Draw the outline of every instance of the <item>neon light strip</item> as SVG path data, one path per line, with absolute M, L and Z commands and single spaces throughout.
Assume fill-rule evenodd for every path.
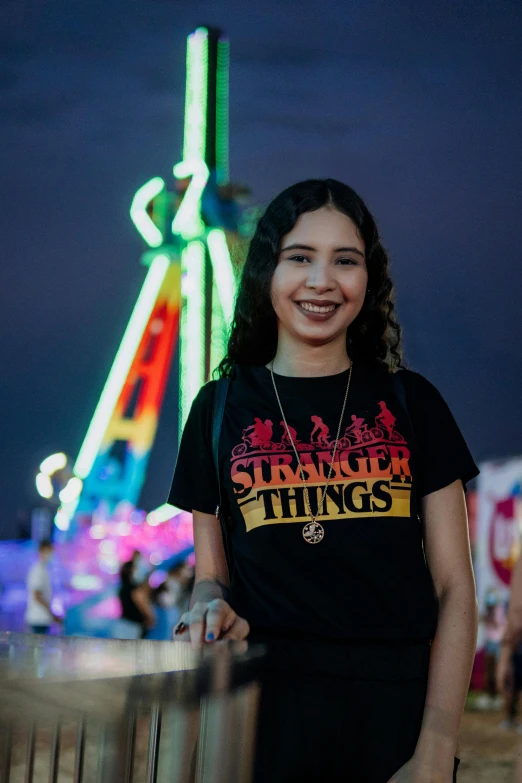
M 48 474 L 42 473 L 38 473 L 36 477 L 36 487 L 38 492 L 41 497 L 48 499 L 52 498 L 54 491 L 52 483 L 50 478 Z
M 208 168 L 205 163 L 206 147 L 208 85 L 208 32 L 206 28 L 199 28 L 187 38 L 187 69 L 183 161 L 175 167 L 175 175 L 179 177 L 192 175 L 192 180 L 173 222 L 173 233 L 180 233 L 186 240 L 194 239 L 205 231 L 200 212 L 201 193 L 208 178 Z M 185 423 L 193 400 L 205 380 L 205 247 L 198 240 L 190 242 L 182 252 L 181 264 L 182 274 L 182 305 L 180 317 L 180 370 L 179 431 L 180 435 Z
M 67 503 L 72 501 L 79 497 L 83 487 L 83 483 L 81 479 L 77 477 L 72 477 L 67 484 L 62 490 L 59 494 L 59 498 L 62 503 Z
M 199 236 L 204 230 L 204 226 L 200 212 L 201 197 L 209 176 L 209 169 L 203 160 L 183 161 L 175 165 L 173 170 L 176 178 L 183 179 L 191 176 L 192 178 L 172 224 L 172 233 L 179 234 L 185 239 L 191 239 Z
M 151 525 L 158 525 L 163 522 L 167 521 L 181 512 L 181 510 L 170 504 L 166 503 L 150 512 L 147 516 L 147 522 Z
M 196 240 L 189 243 L 182 253 L 182 286 L 183 302 L 180 327 L 181 352 L 180 359 L 180 432 L 187 419 L 191 404 L 205 380 L 205 248 L 202 242 Z
M 228 333 L 227 325 L 223 313 L 220 294 L 215 275 L 213 276 L 212 297 L 211 328 L 210 339 L 210 376 L 226 354 Z
M 159 177 L 155 177 L 143 185 L 136 193 L 133 199 L 130 210 L 130 216 L 138 231 L 150 247 L 158 247 L 163 243 L 164 239 L 162 232 L 156 226 L 147 213 L 146 209 L 151 200 L 164 190 L 165 186 L 164 180 Z
M 236 282 L 233 268 L 224 231 L 220 229 L 213 229 L 208 233 L 207 241 L 214 272 L 220 296 L 223 313 L 228 326 L 230 326 L 233 316 L 235 303 L 236 287 Z
M 40 466 L 40 472 L 44 474 L 50 475 L 56 471 L 61 470 L 65 468 L 67 464 L 67 456 L 63 453 L 56 453 L 44 459 Z
M 160 253 L 152 262 L 119 348 L 74 467 L 74 473 L 82 479 L 89 475 L 103 439 L 143 334 L 170 263 L 169 257 Z
M 222 185 L 229 182 L 229 59 L 229 42 L 225 39 L 219 39 L 217 46 L 216 100 L 216 164 L 217 184 Z
M 199 28 L 188 37 L 187 48 L 187 68 L 183 157 L 184 161 L 195 160 L 205 160 L 206 144 L 207 98 L 208 64 L 208 31 L 204 28 Z

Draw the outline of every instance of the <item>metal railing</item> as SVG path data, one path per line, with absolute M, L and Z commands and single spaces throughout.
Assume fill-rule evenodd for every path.
M 126 641 L 67 637 L 50 637 L 0 632 L 0 783 L 188 783 L 251 783 L 259 687 L 256 679 L 262 651 L 244 644 L 217 644 L 201 653 L 193 651 L 187 642 Z

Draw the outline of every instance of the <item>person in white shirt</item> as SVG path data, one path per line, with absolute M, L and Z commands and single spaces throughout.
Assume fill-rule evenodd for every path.
M 53 543 L 48 540 L 42 540 L 39 545 L 39 557 L 29 571 L 27 579 L 27 607 L 25 617 L 26 622 L 33 633 L 42 634 L 47 634 L 53 622 L 61 622 L 60 618 L 52 612 L 51 607 L 52 590 L 49 569 L 49 565 L 53 552 Z

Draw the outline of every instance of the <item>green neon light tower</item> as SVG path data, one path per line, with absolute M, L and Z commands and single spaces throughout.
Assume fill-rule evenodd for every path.
M 138 502 L 149 454 L 153 444 L 168 374 L 177 347 L 179 358 L 179 431 L 180 435 L 194 397 L 224 355 L 236 294 L 236 271 L 228 251 L 232 244 L 241 246 L 248 237 L 258 212 L 246 206 L 247 189 L 229 184 L 228 145 L 228 97 L 229 43 L 220 30 L 200 26 L 188 38 L 183 159 L 173 167 L 175 186 L 172 192 L 162 178 L 156 176 L 136 191 L 129 213 L 146 246 L 141 261 L 149 270 L 74 467 L 74 474 L 84 482 L 80 496 L 60 507 L 56 524 L 64 531 L 75 512 L 90 514 L 103 502 L 112 509 L 122 501 Z

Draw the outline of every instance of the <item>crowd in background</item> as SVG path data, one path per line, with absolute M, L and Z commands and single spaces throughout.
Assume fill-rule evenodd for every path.
M 522 734 L 522 722 L 518 725 L 522 687 L 522 645 L 518 640 L 513 638 L 513 610 L 517 605 L 516 584 L 514 580 L 515 589 L 509 602 L 503 601 L 496 589 L 489 590 L 486 597 L 485 608 L 481 619 L 484 625 L 485 638 L 484 651 L 484 692 L 476 704 L 483 709 L 495 709 L 504 708 L 505 716 L 501 724 L 504 729 L 516 729 Z M 522 561 L 516 566 L 522 569 Z
M 120 573 L 120 586 L 118 594 L 121 606 L 121 617 L 118 636 L 122 638 L 141 638 L 162 640 L 171 639 L 173 630 L 181 615 L 188 607 L 194 581 L 194 568 L 184 561 L 168 568 L 166 579 L 153 588 L 149 581 L 150 574 L 140 552 L 136 550 L 131 559 L 122 565 Z
M 181 615 L 188 607 L 194 581 L 194 567 L 185 561 L 168 567 L 164 580 L 158 582 L 159 571 L 150 567 L 140 552 L 136 550 L 129 561 L 122 563 L 117 595 L 119 603 L 119 618 L 110 624 L 112 638 L 169 640 L 173 638 L 173 630 Z M 25 624 L 28 631 L 39 634 L 49 634 L 53 625 L 61 626 L 63 619 L 52 608 L 53 599 L 50 566 L 53 553 L 53 543 L 45 539 L 39 543 L 38 557 L 30 569 L 27 578 L 27 600 L 25 616 Z

